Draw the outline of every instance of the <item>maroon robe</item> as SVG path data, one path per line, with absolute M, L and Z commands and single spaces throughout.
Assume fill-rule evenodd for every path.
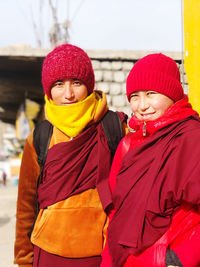
M 200 204 L 200 121 L 198 117 L 190 117 L 174 123 L 160 130 L 140 145 L 127 153 L 123 158 L 121 167 L 116 179 L 116 186 L 113 193 L 113 200 L 116 211 L 108 229 L 109 248 L 113 261 L 113 266 L 122 266 L 129 254 L 136 255 L 151 245 L 163 235 L 169 227 L 173 215 L 177 207 L 184 201 L 193 204 Z
M 43 179 L 38 189 L 38 200 L 41 208 L 44 208 L 67 198 L 71 196 L 92 188 L 97 188 L 103 207 L 108 206 L 111 202 L 111 195 L 108 183 L 108 179 L 111 161 L 111 155 L 104 132 L 100 123 L 97 125 L 93 125 L 87 129 L 77 137 L 69 142 L 64 142 L 54 145 L 48 152 L 43 173 Z
M 91 188 L 97 188 L 103 206 L 106 207 L 111 203 L 111 195 L 108 182 L 109 173 L 111 161 L 111 154 L 108 146 L 106 137 L 103 131 L 101 124 L 100 123 L 91 126 L 78 136 L 69 142 L 64 142 L 54 145 L 48 152 L 43 173 L 43 179 L 38 189 L 38 200 L 41 208 L 44 208 L 50 205 Z M 34 246 L 34 267 L 59 266 L 95 267 L 100 266 L 101 260 L 101 254 L 95 257 L 81 258 L 67 258 L 47 252 L 36 246 Z
M 67 258 L 52 254 L 45 251 L 36 246 L 34 246 L 34 260 L 33 267 L 96 267 L 100 266 L 101 260 L 101 256 L 97 256 L 85 258 Z
M 39 185 L 38 192 L 38 199 L 40 208 L 44 208 L 67 198 L 71 196 L 92 188 L 97 188 L 102 205 L 104 209 L 111 204 L 112 200 L 108 180 L 111 162 L 111 154 L 104 131 L 100 122 L 87 128 L 78 136 L 69 142 L 63 142 L 55 145 L 49 149 L 44 167 L 42 183 Z M 35 246 L 34 249 L 34 267 L 72 266 L 83 267 L 93 267 L 100 266 L 101 260 L 101 255 L 85 258 L 67 258 L 49 253 Z M 119 112 L 121 122 L 125 122 L 127 118 L 126 114 Z

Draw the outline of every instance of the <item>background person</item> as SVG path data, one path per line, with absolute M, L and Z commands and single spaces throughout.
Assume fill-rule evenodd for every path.
M 2 174 L 2 182 L 5 187 L 7 180 L 7 175 L 5 171 L 3 171 Z

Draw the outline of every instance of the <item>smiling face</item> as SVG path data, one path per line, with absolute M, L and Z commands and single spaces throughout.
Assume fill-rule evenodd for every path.
M 87 97 L 88 96 L 88 92 L 87 88 L 80 80 L 74 79 L 67 79 L 63 80 L 59 80 L 54 83 L 51 89 L 51 95 L 52 99 L 56 105 L 60 106 L 73 104 L 81 101 Z
M 174 103 L 174 101 L 168 97 L 164 95 L 154 91 L 138 91 L 133 93 L 132 93 L 130 97 L 130 103 L 132 111 L 136 117 L 140 120 L 147 121 L 151 121 L 156 119 L 163 115 L 168 108 Z

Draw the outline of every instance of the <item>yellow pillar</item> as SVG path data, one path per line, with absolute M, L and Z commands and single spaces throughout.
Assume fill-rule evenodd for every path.
M 183 13 L 184 35 L 184 53 L 185 69 L 187 77 L 189 88 L 189 98 L 190 102 L 195 110 L 197 110 L 200 114 L 200 0 L 183 0 Z

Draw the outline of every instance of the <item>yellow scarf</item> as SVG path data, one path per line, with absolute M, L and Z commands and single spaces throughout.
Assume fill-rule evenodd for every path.
M 75 137 L 80 133 L 82 132 L 85 127 L 93 123 L 94 117 L 97 110 L 100 106 L 102 100 L 100 96 L 94 92 L 93 93 L 83 100 L 74 104 L 63 106 L 59 106 L 54 104 L 54 102 L 45 95 L 45 110 L 49 121 L 57 128 L 63 132 L 68 136 L 71 137 Z

